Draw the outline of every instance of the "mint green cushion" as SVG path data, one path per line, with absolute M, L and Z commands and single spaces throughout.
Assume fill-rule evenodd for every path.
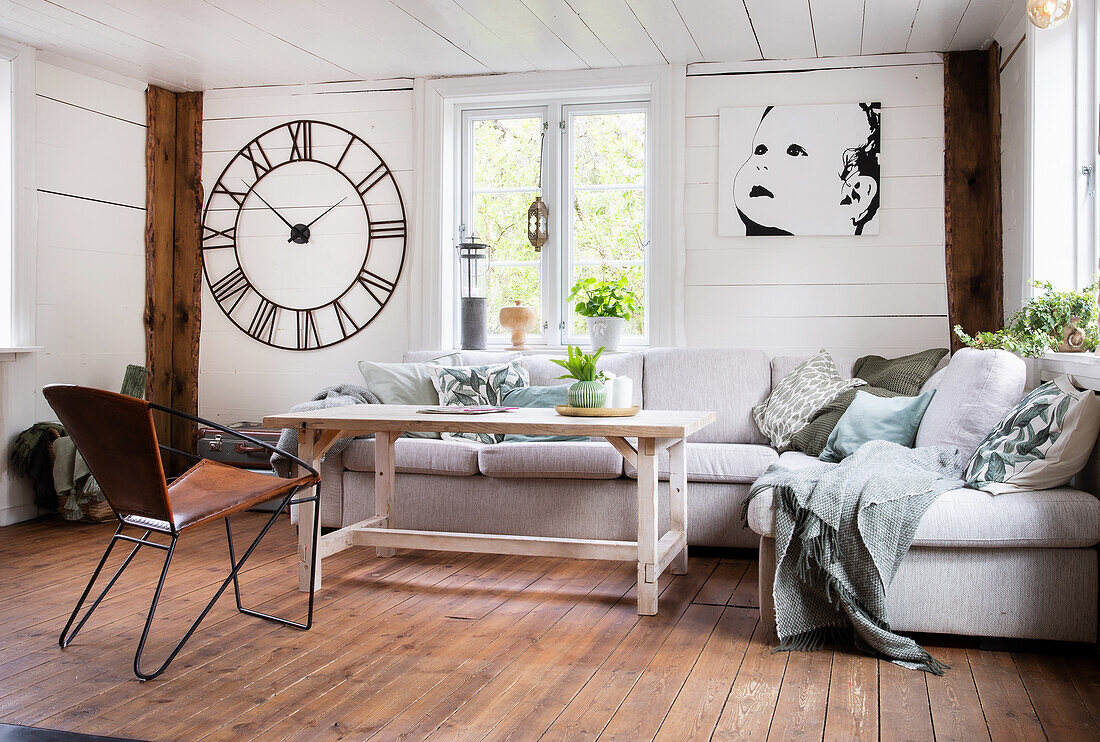
M 510 407 L 533 408 L 549 408 L 567 404 L 567 396 L 568 384 L 551 386 L 531 386 L 514 389 L 504 394 L 503 405 Z M 507 434 L 503 442 L 549 442 L 572 441 L 587 441 L 587 437 L 579 436 Z
M 417 405 L 435 406 L 439 404 L 439 397 L 428 370 L 429 366 L 454 365 L 461 363 L 461 356 L 457 353 L 442 356 L 424 363 L 382 363 L 363 360 L 358 365 L 366 387 L 384 404 Z M 440 439 L 440 433 L 405 433 L 407 437 Z
M 909 447 L 913 446 L 918 428 L 935 390 L 930 390 L 918 396 L 885 398 L 859 391 L 833 430 L 819 458 L 823 461 L 836 463 L 851 455 L 863 444 L 872 440 L 885 440 Z

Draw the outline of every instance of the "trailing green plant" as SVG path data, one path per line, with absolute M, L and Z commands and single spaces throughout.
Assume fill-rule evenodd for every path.
M 605 377 L 602 371 L 598 371 L 596 365 L 604 349 L 602 346 L 591 354 L 585 353 L 578 347 L 569 345 L 567 349 L 567 356 L 566 360 L 556 359 L 549 360 L 565 369 L 567 373 L 556 378 L 563 379 L 574 379 L 578 381 L 603 381 Z
M 578 280 L 566 300 L 571 302 L 576 301 L 575 310 L 579 315 L 586 317 L 608 317 L 629 320 L 634 312 L 639 309 L 639 304 L 634 292 L 627 288 L 626 276 L 612 282 L 591 277 Z
M 1064 329 L 1071 324 L 1085 332 L 1085 349 L 1091 351 L 1097 347 L 1098 341 L 1096 281 L 1081 291 L 1060 292 L 1049 282 L 1034 281 L 1032 285 L 1044 293 L 1029 299 L 1008 321 L 1004 329 L 993 332 L 980 332 L 973 336 L 966 334 L 958 324 L 954 328 L 955 335 L 968 346 L 981 349 L 1005 349 L 1026 357 L 1036 357 L 1062 346 Z

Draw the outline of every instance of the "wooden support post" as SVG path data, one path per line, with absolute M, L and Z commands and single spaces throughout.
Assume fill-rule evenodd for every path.
M 639 438 L 637 451 L 638 521 L 638 564 L 637 611 L 639 615 L 656 615 L 658 606 L 658 576 L 655 572 L 658 561 L 658 476 L 655 440 L 651 438 Z
M 681 439 L 669 446 L 670 467 L 669 488 L 670 516 L 671 531 L 683 533 L 685 537 L 685 545 L 682 551 L 675 556 L 671 563 L 671 570 L 673 574 L 681 575 L 687 574 L 688 564 L 688 550 L 686 544 L 687 520 L 687 501 L 686 496 L 687 486 L 685 442 Z
M 196 415 L 198 403 L 198 359 L 201 277 L 201 217 L 202 199 L 201 170 L 202 93 L 174 93 L 152 85 L 147 89 L 146 198 L 146 364 L 149 370 L 146 396 L 149 400 Z M 185 419 L 157 419 L 159 442 L 181 450 L 193 452 L 196 438 L 195 425 Z M 182 458 L 167 462 L 169 470 L 177 473 L 191 463 Z
M 375 485 L 376 517 L 384 520 L 380 527 L 387 528 L 392 527 L 393 505 L 395 478 L 394 445 L 399 433 L 380 432 L 375 434 L 375 468 L 376 472 Z M 393 547 L 379 546 L 376 551 L 378 557 L 392 557 L 396 554 Z
M 995 42 L 988 50 L 945 53 L 944 68 L 945 174 L 945 239 L 949 326 L 960 325 L 968 333 L 1000 329 L 1004 320 L 1001 193 L 1000 108 L 999 46 Z M 953 351 L 962 345 L 952 332 L 951 341 Z

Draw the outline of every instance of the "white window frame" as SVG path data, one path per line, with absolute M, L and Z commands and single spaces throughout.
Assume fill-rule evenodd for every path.
M 625 101 L 570 104 L 562 106 L 561 120 L 564 124 L 562 135 L 561 173 L 570 175 L 562 178 L 562 204 L 569 208 L 573 201 L 575 186 L 572 175 L 574 168 L 574 116 L 587 114 L 643 112 L 646 116 L 645 167 L 645 182 L 642 186 L 645 193 L 645 251 L 642 262 L 644 267 L 643 316 L 644 322 L 642 336 L 624 336 L 622 347 L 626 349 L 649 346 L 651 279 L 652 262 L 650 258 L 653 228 L 652 217 L 652 193 L 653 179 L 650 164 L 652 152 L 649 125 L 652 114 L 650 101 Z M 566 217 L 557 224 L 563 236 L 560 254 L 560 267 L 561 275 L 559 301 L 563 314 L 559 319 L 563 344 L 581 345 L 588 341 L 585 333 L 570 333 L 567 296 L 573 283 L 569 277 L 574 264 L 573 219 Z M 559 211 L 559 215 L 565 216 L 565 211 Z
M 416 191 L 413 198 L 412 262 L 410 266 L 409 317 L 409 347 L 414 348 L 456 348 L 457 336 L 447 313 L 455 304 L 453 259 L 459 205 L 455 194 L 456 173 L 461 155 L 458 143 L 456 111 L 460 108 L 483 108 L 543 105 L 546 100 L 563 99 L 576 103 L 616 100 L 648 100 L 651 112 L 647 120 L 649 196 L 651 229 L 648 241 L 661 249 L 649 249 L 649 345 L 683 345 L 684 234 L 683 213 L 684 182 L 685 68 L 681 65 L 621 69 L 527 73 L 466 78 L 417 79 L 414 83 Z

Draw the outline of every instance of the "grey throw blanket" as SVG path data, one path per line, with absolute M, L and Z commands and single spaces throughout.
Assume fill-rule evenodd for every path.
M 290 412 L 307 412 L 322 409 L 360 404 L 379 404 L 380 400 L 366 388 L 350 384 L 341 384 L 322 389 L 309 401 L 292 407 Z M 298 431 L 293 428 L 282 429 L 277 448 L 296 453 L 298 445 Z M 272 454 L 271 465 L 278 476 L 286 478 L 291 477 L 291 460 L 279 454 Z M 327 453 L 340 453 L 353 438 L 344 438 L 336 441 Z
M 941 493 L 962 487 L 959 451 L 942 447 L 910 449 L 887 441 L 870 441 L 839 464 L 821 464 L 793 471 L 773 464 L 753 486 L 745 506 L 756 495 L 770 489 L 774 496 L 776 561 L 774 589 L 777 629 L 781 642 L 777 651 L 817 649 L 825 639 L 846 640 L 872 651 L 906 668 L 924 670 L 941 676 L 946 667 L 913 641 L 890 631 L 886 607 L 886 591 L 910 545 L 923 514 Z

